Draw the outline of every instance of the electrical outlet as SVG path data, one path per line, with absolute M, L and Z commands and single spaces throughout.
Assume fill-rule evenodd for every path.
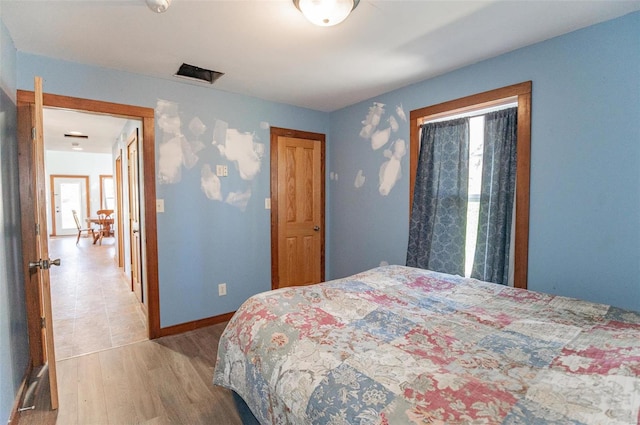
M 228 176 L 228 167 L 229 166 L 225 165 L 223 167 L 223 176 L 226 177 Z
M 218 292 L 219 296 L 225 296 L 227 293 L 226 283 L 220 283 L 218 286 Z
M 164 211 L 164 200 L 162 199 L 156 199 L 156 212 L 159 213 L 163 213 Z

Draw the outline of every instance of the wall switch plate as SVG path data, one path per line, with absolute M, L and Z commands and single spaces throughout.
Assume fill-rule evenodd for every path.
M 157 199 L 156 202 L 156 212 L 159 213 L 163 213 L 164 211 L 164 200 L 162 199 Z
M 226 283 L 220 283 L 218 286 L 218 295 L 220 296 L 224 296 L 227 294 Z
M 270 210 L 271 208 L 271 199 L 269 198 L 265 198 L 265 208 L 266 210 Z
M 216 165 L 216 176 L 221 177 L 227 177 L 228 175 L 228 166 L 226 165 Z

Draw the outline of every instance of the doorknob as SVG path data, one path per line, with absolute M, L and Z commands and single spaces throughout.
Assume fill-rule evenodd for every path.
M 313 230 L 315 231 L 319 231 L 320 229 L 320 227 L 318 226 L 314 226 Z
M 59 266 L 61 265 L 61 261 L 58 257 L 58 259 L 52 260 L 46 260 L 40 259 L 39 261 L 33 262 L 29 262 L 29 268 L 40 268 L 43 270 L 47 270 L 49 269 L 51 265 Z

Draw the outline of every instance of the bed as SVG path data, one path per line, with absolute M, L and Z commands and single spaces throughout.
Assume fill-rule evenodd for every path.
M 404 266 L 387 266 L 314 286 L 286 288 L 256 295 L 245 302 L 233 316 L 221 337 L 213 382 L 239 394 L 260 424 L 640 424 L 640 314 L 605 305 L 529 291 Z

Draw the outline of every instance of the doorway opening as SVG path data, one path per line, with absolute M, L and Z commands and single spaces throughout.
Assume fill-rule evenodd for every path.
M 147 335 L 149 339 L 158 338 L 160 331 L 158 282 L 157 245 L 157 228 L 155 212 L 155 155 L 154 110 L 150 108 L 141 107 L 49 94 L 44 93 L 43 98 L 43 103 L 45 107 L 63 110 L 79 111 L 93 114 L 137 120 L 141 123 L 140 164 L 140 205 L 142 225 L 141 232 L 143 254 L 143 271 L 147 296 L 143 307 L 146 312 Z M 29 301 L 28 316 L 29 323 L 39 323 L 39 301 L 42 296 L 29 286 L 27 296 Z M 18 90 L 17 95 L 20 117 L 20 111 L 34 110 L 35 97 L 33 92 Z M 30 346 L 37 347 L 42 344 L 43 338 L 39 329 L 34 325 L 29 328 Z M 32 350 L 31 355 L 33 364 L 38 365 L 44 363 L 42 351 Z M 25 140 L 30 139 L 30 135 L 25 130 L 20 137 Z M 23 234 L 24 241 L 33 240 Z M 46 191 L 44 185 L 39 190 Z
M 146 312 L 141 296 L 136 299 L 130 281 L 140 267 L 132 262 L 125 247 L 136 246 L 129 237 L 130 233 L 117 230 L 131 227 L 122 220 L 123 214 L 118 208 L 128 208 L 130 199 L 140 199 L 138 185 L 118 191 L 130 195 L 116 206 L 115 198 L 114 175 L 123 173 L 117 167 L 127 166 L 124 171 L 137 168 L 139 158 L 127 156 L 126 164 L 116 161 L 126 149 L 128 133 L 137 134 L 142 125 L 142 120 L 117 117 L 66 109 L 44 108 L 43 119 L 45 174 L 49 175 L 50 189 L 46 192 L 50 227 L 49 251 L 51 256 L 63 259 L 63 266 L 50 271 L 52 307 L 56 360 L 60 360 L 148 339 Z M 99 218 L 106 211 L 109 222 L 101 222 Z M 77 237 L 82 228 L 90 229 Z M 79 225 L 75 220 L 74 215 L 78 217 Z M 69 142 L 69 134 L 74 135 Z M 105 224 L 110 228 L 105 231 Z

